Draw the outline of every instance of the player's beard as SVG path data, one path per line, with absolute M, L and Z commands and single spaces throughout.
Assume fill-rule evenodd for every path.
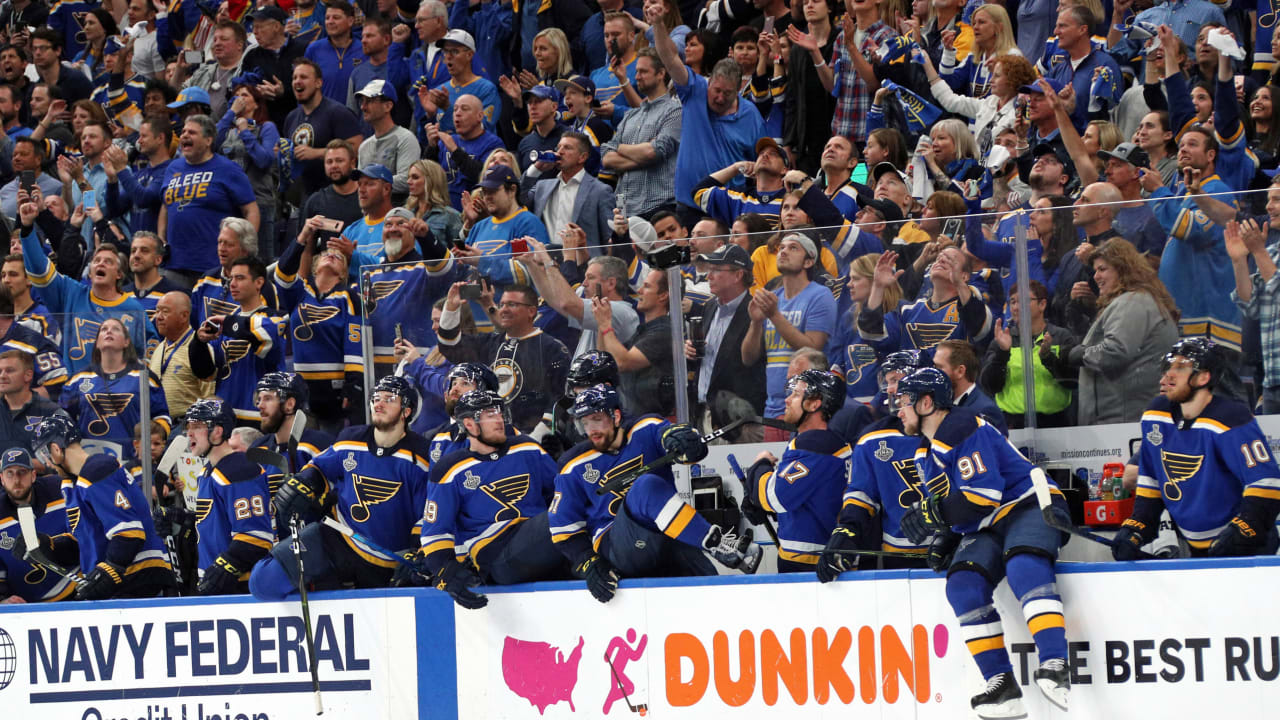
M 396 429 L 400 425 L 401 421 L 399 418 L 393 418 L 389 420 L 380 420 L 375 416 L 372 420 L 372 424 L 375 430 L 382 432 L 389 432 Z
M 283 424 L 284 416 L 282 409 L 278 407 L 271 415 L 265 415 L 260 418 L 260 429 L 267 434 L 273 434 L 277 432 Z
M 1166 393 L 1166 397 L 1171 403 L 1180 404 L 1190 401 L 1196 393 L 1197 388 L 1192 387 L 1189 380 L 1185 383 L 1180 383 L 1174 386 Z
M 595 439 L 589 435 L 588 436 L 592 443 L 593 449 L 599 452 L 606 452 L 610 450 L 618 432 L 621 431 L 616 427 L 607 433 L 601 443 L 597 443 Z

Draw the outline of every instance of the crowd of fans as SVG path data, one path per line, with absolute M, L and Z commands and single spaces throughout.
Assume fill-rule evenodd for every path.
M 687 395 L 693 424 L 705 434 L 745 417 L 784 418 L 796 374 L 827 370 L 842 380 L 847 401 L 830 426 L 849 443 L 887 409 L 881 364 L 896 351 L 914 351 L 949 377 L 956 406 L 972 409 L 1003 432 L 1027 422 L 1026 372 L 1033 373 L 1035 421 L 1040 428 L 1137 421 L 1158 389 L 1161 359 L 1178 338 L 1208 337 L 1227 358 L 1219 389 L 1268 413 L 1280 412 L 1280 180 L 1280 124 L 1273 101 L 1273 29 L 1249 13 L 1208 2 L 901 0 L 673 0 L 512 3 L 505 0 L 269 0 L 259 3 L 7 0 L 0 11 L 0 209 L 12 233 L 0 278 L 0 388 L 10 412 L 0 414 L 3 445 L 28 448 L 41 419 L 65 411 L 85 443 L 130 463 L 158 460 L 191 406 L 215 396 L 233 410 L 238 444 L 284 447 L 288 434 L 283 394 L 263 391 L 263 377 L 292 373 L 294 410 L 307 402 L 316 456 L 345 428 L 372 422 L 365 378 L 408 377 L 418 397 L 408 428 L 431 439 L 440 427 L 460 436 L 452 371 L 465 364 L 489 367 L 512 427 L 557 459 L 586 436 L 574 421 L 575 367 L 611 362 L 626 414 L 674 417 L 678 394 Z M 787 440 L 789 432 L 748 422 L 727 435 L 729 441 Z M 1017 237 L 1027 237 L 1027 288 L 1018 288 Z M 1018 348 L 1022 322 L 1030 325 L 1032 370 Z M 674 361 L 676 328 L 684 338 L 685 378 Z M 182 488 L 161 486 L 169 504 Z

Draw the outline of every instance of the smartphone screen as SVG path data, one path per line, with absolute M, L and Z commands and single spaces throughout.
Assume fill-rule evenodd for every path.
M 83 193 L 82 198 L 83 205 L 86 210 L 96 207 L 96 191 L 92 190 L 88 190 Z
M 202 64 L 203 60 L 203 53 L 198 50 L 189 50 L 184 52 L 184 59 L 187 64 L 192 65 Z
M 21 172 L 20 177 L 20 184 L 23 189 L 29 192 L 35 187 L 35 178 L 34 171 L 26 170 Z
M 775 24 L 775 17 L 768 17 L 764 20 L 762 32 L 766 34 L 773 32 Z
M 525 253 L 529 251 L 528 242 L 522 238 L 512 239 L 510 244 L 512 252 L 515 254 Z

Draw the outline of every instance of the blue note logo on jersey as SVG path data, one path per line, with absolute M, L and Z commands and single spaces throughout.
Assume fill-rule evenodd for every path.
M 224 376 L 229 376 L 230 372 L 230 365 L 241 360 L 249 354 L 251 347 L 250 341 L 241 339 L 229 339 L 224 341 L 223 346 L 226 362 L 228 367 L 224 371 Z
M 104 436 L 111 430 L 109 419 L 122 413 L 130 404 L 134 397 L 134 393 L 86 393 L 86 399 L 96 417 L 87 424 L 86 429 L 89 434 L 96 436 Z M 84 382 L 80 389 L 84 392 Z
M 1161 462 L 1168 480 L 1164 483 L 1163 490 L 1165 497 L 1172 501 L 1179 501 L 1182 497 L 1182 492 L 1178 484 L 1190 479 L 1199 472 L 1204 460 L 1204 455 L 1194 455 L 1165 451 L 1161 451 Z
M 88 355 L 87 344 L 95 342 L 100 322 L 77 317 L 74 323 L 75 344 L 68 352 L 68 357 L 75 362 L 85 359 Z
M 80 508 L 78 507 L 67 507 L 66 510 L 68 525 L 70 531 L 73 535 L 76 531 L 80 517 Z
M 381 281 L 374 281 L 372 284 L 373 298 L 375 302 L 380 301 L 392 295 L 404 284 L 404 280 L 383 280 Z
M 527 495 L 531 481 L 531 475 L 527 473 L 501 479 L 483 486 L 482 491 L 503 507 L 495 513 L 494 522 L 501 522 L 515 519 L 521 516 L 520 510 L 515 506 Z
M 863 371 L 876 362 L 877 357 L 874 349 L 864 344 L 846 346 L 846 355 L 848 359 L 848 367 L 845 374 L 847 385 L 855 385 L 862 380 Z M 882 441 L 881 447 L 885 446 Z
M 212 498 L 197 498 L 196 503 L 196 521 L 197 525 L 203 522 L 207 517 L 211 511 L 214 502 Z
M 206 318 L 221 315 L 229 315 L 235 312 L 239 309 L 239 305 L 235 303 L 207 296 L 204 299 Z
M 351 505 L 349 509 L 350 517 L 356 522 L 362 523 L 368 521 L 370 517 L 369 506 L 375 505 L 388 501 L 396 495 L 401 487 L 400 482 L 359 475 L 352 475 L 352 482 L 357 502 Z
M 523 384 L 523 375 L 521 369 L 512 358 L 499 358 L 492 363 L 491 367 L 499 381 L 498 393 L 504 401 L 509 401 L 520 394 Z
M 335 306 L 320 306 L 303 303 L 298 306 L 298 315 L 302 322 L 294 331 L 294 338 L 300 341 L 308 341 L 315 335 L 310 325 L 324 322 L 333 318 L 339 313 L 339 308 Z
M 953 307 L 948 313 L 943 323 L 906 323 L 906 329 L 915 349 L 924 349 L 933 348 L 939 343 L 950 338 L 955 331 L 958 320 L 958 315 L 953 322 L 951 318 L 954 311 Z

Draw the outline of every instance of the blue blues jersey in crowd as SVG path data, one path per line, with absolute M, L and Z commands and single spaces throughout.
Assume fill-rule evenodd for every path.
M 920 548 L 903 536 L 900 527 L 901 517 L 912 504 L 923 499 L 924 494 L 915 463 L 915 454 L 921 443 L 921 437 L 904 434 L 901 423 L 896 416 L 886 416 L 872 423 L 860 437 L 852 453 L 852 468 L 844 494 L 839 523 L 853 528 L 857 536 L 872 537 L 878 520 L 882 551 L 916 551 Z M 932 494 L 946 495 L 946 476 L 940 474 L 934 477 L 939 483 Z
M 295 274 L 285 275 L 277 265 L 274 275 L 281 311 L 288 316 L 287 333 L 293 352 L 294 370 L 307 381 L 341 381 L 349 373 L 362 373 L 361 331 L 362 323 L 357 294 L 351 288 L 339 285 L 327 293 L 320 293 L 310 279 L 300 278 Z
M 836 523 L 842 493 L 848 480 L 852 451 L 846 442 L 833 432 L 824 429 L 801 432 L 791 441 L 774 469 L 759 475 L 750 489 L 761 508 L 777 515 L 778 560 L 807 565 L 816 565 Z
M 883 353 L 914 349 L 929 349 L 946 340 L 978 341 L 989 335 L 994 324 L 991 312 L 976 290 L 970 302 L 971 309 L 981 321 L 972 327 L 963 320 L 965 308 L 957 296 L 935 306 L 931 297 L 923 294 L 920 299 L 900 305 L 897 311 L 884 314 L 872 309 L 863 309 L 859 324 L 862 337 Z M 880 327 L 874 330 L 866 320 L 883 317 Z
M 455 264 L 451 253 L 441 260 L 425 261 L 416 250 L 408 253 L 399 264 L 380 267 L 361 276 L 362 293 L 370 321 L 371 340 L 375 365 L 393 365 L 399 361 L 394 354 L 394 343 L 398 334 L 418 348 L 429 349 L 438 345 L 432 326 L 430 308 L 439 298 L 444 297 L 455 278 Z
M 475 224 L 466 240 L 466 244 L 482 253 L 477 267 L 481 275 L 500 287 L 515 283 L 531 285 L 530 275 L 520 262 L 513 258 L 509 241 L 526 235 L 545 244 L 551 243 L 546 228 L 539 218 L 523 207 L 517 207 L 514 212 L 503 218 L 487 217 Z
M 192 328 L 198 328 L 205 319 L 220 315 L 226 316 L 240 309 L 240 305 L 230 296 L 229 279 L 224 276 L 222 267 L 214 267 L 197 280 L 190 294 L 192 307 L 190 319 Z M 263 302 L 273 316 L 278 315 L 279 303 L 275 283 L 271 282 L 264 282 L 261 292 Z
M 92 10 L 99 7 L 99 3 L 75 0 L 57 0 L 49 6 L 48 26 L 62 36 L 63 43 L 62 58 L 74 58 L 86 49 L 86 38 L 83 27 L 83 19 Z
M 546 511 L 552 496 L 558 465 L 531 437 L 518 435 L 508 437 L 507 445 L 494 453 L 481 453 L 468 449 L 453 452 L 432 463 L 422 528 L 421 545 L 429 567 L 433 573 L 455 558 L 473 563 L 477 568 L 484 568 L 490 555 L 485 554 L 486 548 L 499 549 L 506 541 L 502 537 L 521 523 Z
M 846 399 L 863 403 L 869 403 L 879 389 L 879 357 L 875 349 L 863 340 L 850 316 L 842 315 L 846 321 L 837 324 L 836 333 L 828 344 L 827 356 L 831 370 L 846 382 Z
M 420 435 L 410 432 L 392 447 L 381 447 L 375 442 L 373 426 L 359 426 L 343 430 L 336 442 L 306 465 L 300 474 L 311 486 L 321 488 L 326 504 L 334 503 L 341 521 L 379 546 L 394 551 L 417 548 L 426 499 L 428 478 L 427 443 Z M 342 540 L 364 561 L 381 568 L 394 568 L 398 562 L 345 534 Z
M 247 314 L 239 310 L 224 318 L 221 335 L 206 344 L 197 339 L 193 340 L 190 352 L 194 369 L 204 368 L 203 360 L 211 356 L 217 395 L 232 405 L 239 420 L 256 422 L 261 418 L 254 398 L 258 381 L 265 373 L 285 370 L 283 345 L 280 339 L 278 321 L 268 314 L 267 308 L 260 306 Z
M 19 350 L 31 356 L 34 370 L 32 384 L 48 388 L 52 392 L 51 397 L 56 397 L 58 392 L 67 381 L 68 373 L 62 362 L 61 353 L 58 347 L 47 337 L 18 322 L 13 322 L 0 338 L 0 351 L 11 350 Z
M 251 462 L 239 451 L 224 456 L 215 466 L 207 466 L 197 482 L 196 527 L 198 535 L 198 570 L 201 577 L 220 556 L 242 571 L 241 580 L 246 582 L 253 564 L 270 550 L 275 539 L 271 515 L 271 497 L 268 491 L 266 474 L 261 466 Z
M 108 454 L 94 454 L 88 456 L 76 479 L 63 479 L 61 488 L 65 501 L 68 526 L 79 545 L 81 571 L 90 572 L 99 562 L 109 562 L 125 568 L 123 575 L 126 582 L 136 577 L 142 579 L 151 576 L 160 581 L 172 582 L 172 569 L 163 543 L 155 532 L 150 507 L 141 483 Z
M 1196 419 L 1183 418 L 1180 406 L 1161 396 L 1154 400 L 1141 418 L 1143 441 L 1139 454 L 1139 474 L 1133 518 L 1155 529 L 1162 508 L 1167 508 L 1179 530 L 1193 548 L 1204 551 L 1236 515 L 1254 512 L 1273 519 L 1280 499 L 1280 474 L 1268 440 L 1246 405 L 1224 396 L 1215 396 Z
M 108 318 L 117 318 L 122 322 L 132 342 L 140 355 L 144 352 L 149 338 L 156 337 L 156 333 L 147 321 L 143 307 L 137 300 L 126 294 L 115 300 L 109 301 L 96 297 L 89 286 L 57 272 L 45 253 L 33 232 L 22 238 L 24 266 L 33 284 L 40 289 L 41 297 L 51 311 L 60 315 L 63 332 L 63 361 L 69 372 L 76 373 L 89 367 L 99 327 L 102 321 Z
M 997 525 L 1016 507 L 1025 501 L 1036 502 L 1030 474 L 1034 466 L 992 425 L 968 410 L 954 407 L 942 421 L 929 444 L 916 450 L 915 459 L 918 472 L 929 495 L 943 495 L 943 515 L 951 524 L 954 531 L 963 534 L 971 533 Z M 1050 480 L 1052 493 L 1061 494 Z
M 445 424 L 430 431 L 425 434 L 429 444 L 428 458 L 430 463 L 435 463 L 445 456 L 455 451 L 466 450 L 470 445 L 465 431 L 456 421 L 448 420 Z
M 0 597 L 16 595 L 27 602 L 45 602 L 69 599 L 75 593 L 76 587 L 72 581 L 18 557 L 10 551 L 21 534 L 16 505 L 6 493 L 0 493 Z M 72 545 L 66 511 L 66 501 L 60 491 L 58 479 L 47 476 L 35 479 L 29 504 L 34 509 L 36 532 L 52 537 L 56 547 L 62 544 Z
M 51 341 L 54 346 L 60 348 L 62 343 L 62 336 L 61 323 L 41 301 L 35 300 L 34 304 L 25 311 L 20 313 L 15 313 L 14 320 L 24 326 L 37 332 Z M 37 291 L 33 287 L 32 292 L 33 300 Z
M 136 363 L 119 372 L 107 373 L 96 367 L 79 373 L 69 379 L 60 396 L 60 405 L 76 420 L 86 446 L 102 450 L 120 459 L 135 458 L 133 442 L 135 428 L 142 420 L 141 391 L 142 373 L 146 373 L 150 417 L 168 433 L 170 425 L 169 412 L 162 386 L 154 375 Z
M 611 526 L 632 486 L 597 495 L 596 490 L 615 477 L 638 469 L 666 454 L 661 445 L 661 435 L 671 424 L 658 416 L 646 415 L 624 423 L 617 431 L 624 434 L 621 449 L 615 452 L 599 452 L 587 440 L 567 452 L 563 457 L 569 458 L 554 482 L 556 490 L 549 512 L 552 538 L 575 566 L 586 558 L 599 546 L 603 536 Z M 669 466 L 653 472 L 674 485 Z M 681 510 L 678 517 L 669 519 L 683 527 L 692 519 Z

